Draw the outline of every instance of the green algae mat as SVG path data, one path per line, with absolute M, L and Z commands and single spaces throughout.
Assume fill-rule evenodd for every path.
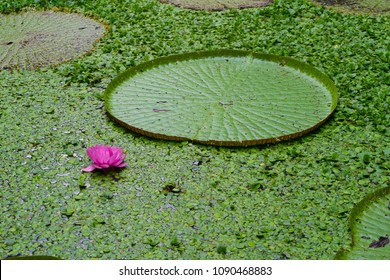
M 221 50 L 217 51 L 190 53 L 161 58 L 151 61 L 130 69 L 112 81 L 105 94 L 107 111 L 117 121 L 137 133 L 166 140 L 189 140 L 201 143 L 223 146 L 247 146 L 289 140 L 303 135 L 313 130 L 326 121 L 334 110 L 337 103 L 337 91 L 331 80 L 319 71 L 309 65 L 290 58 L 242 51 Z
M 13 15 L 0 15 L 0 69 L 18 68 L 23 69 L 33 69 L 49 65 L 56 64 L 72 59 L 86 53 L 92 49 L 94 43 L 104 35 L 105 29 L 103 25 L 93 20 L 78 14 L 72 14 L 49 11 L 42 12 L 29 12 Z

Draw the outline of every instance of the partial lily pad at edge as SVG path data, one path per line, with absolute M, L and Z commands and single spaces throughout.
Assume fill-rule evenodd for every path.
M 173 4 L 182 8 L 185 8 L 199 10 L 212 10 L 217 11 L 231 8 L 232 9 L 237 9 L 252 8 L 263 7 L 272 4 L 274 0 L 221 0 L 223 1 L 217 0 L 160 0 L 160 2 L 165 3 Z
M 9 69 L 14 68 L 31 70 L 45 66 L 58 64 L 70 60 L 86 53 L 92 49 L 95 42 L 104 36 L 106 30 L 103 24 L 79 14 L 48 11 L 37 12 L 30 11 L 18 14 L 0 15 L 0 69 Z
M 350 224 L 352 239 L 351 248 L 347 250 L 341 249 L 336 255 L 335 259 L 347 259 L 354 260 L 358 259 L 375 260 L 390 260 L 390 246 L 389 242 L 390 234 L 390 187 L 385 187 L 367 196 L 354 207 L 350 215 Z
M 272 55 L 230 50 L 189 53 L 160 58 L 134 67 L 121 74 L 110 83 L 105 93 L 106 110 L 113 119 L 135 132 L 160 139 L 181 141 L 186 140 L 207 144 L 222 146 L 248 146 L 292 139 L 303 135 L 315 129 L 327 120 L 336 107 L 338 98 L 336 87 L 327 76 L 308 64 L 289 58 Z

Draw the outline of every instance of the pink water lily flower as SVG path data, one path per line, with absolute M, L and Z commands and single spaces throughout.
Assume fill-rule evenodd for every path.
M 112 167 L 117 167 L 119 168 L 124 167 L 128 164 L 122 162 L 126 156 L 121 149 L 115 146 L 112 147 L 103 145 L 97 145 L 87 148 L 86 152 L 93 162 L 92 164 L 81 170 L 85 172 L 90 172 L 96 169 L 101 169 L 105 171 Z

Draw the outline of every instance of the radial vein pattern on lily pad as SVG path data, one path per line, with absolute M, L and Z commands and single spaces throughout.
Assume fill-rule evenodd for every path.
M 390 246 L 389 242 L 390 234 L 390 181 L 387 187 L 382 188 L 368 195 L 361 201 L 355 205 L 350 215 L 350 224 L 352 239 L 351 247 L 347 250 L 342 249 L 336 254 L 336 259 L 348 259 L 355 260 L 359 259 L 374 260 L 390 260 Z
M 4 15 L 0 15 L 0 69 L 18 68 L 25 69 L 35 69 L 44 66 L 61 63 L 82 55 L 92 49 L 94 43 L 104 35 L 105 31 L 105 26 L 94 20 L 75 13 L 65 13 L 59 12 L 45 11 L 43 12 L 27 12 L 19 14 Z
M 330 79 L 314 68 L 304 63 L 289 58 L 238 51 L 221 50 L 217 51 L 194 53 L 179 55 L 157 59 L 130 69 L 112 81 L 105 93 L 107 111 L 113 118 L 134 131 L 148 136 L 172 140 L 190 140 L 203 143 L 226 146 L 245 146 L 273 142 L 300 136 L 317 127 L 327 119 L 336 107 L 337 99 L 336 89 Z

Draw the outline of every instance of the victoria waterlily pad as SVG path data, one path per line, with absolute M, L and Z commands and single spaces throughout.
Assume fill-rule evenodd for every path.
M 201 10 L 199 9 L 206 10 L 221 10 L 229 8 L 240 8 L 238 9 L 249 8 L 262 7 L 273 3 L 273 0 L 159 0 L 163 3 L 170 3 L 183 8 L 187 8 Z
M 298 137 L 314 129 L 327 120 L 336 107 L 337 95 L 335 86 L 328 77 L 309 65 L 290 58 L 271 55 L 229 50 L 193 53 L 178 55 L 156 59 L 132 68 L 122 74 L 112 81 L 105 92 L 106 107 L 109 114 L 120 123 L 140 134 L 167 140 L 191 140 L 195 142 L 224 146 L 246 146 L 280 141 Z
M 359 203 L 354 208 L 350 217 L 350 225 L 352 232 L 352 244 L 350 250 L 340 250 L 336 256 L 336 259 L 382 259 L 386 260 L 390 259 L 390 246 L 389 242 L 390 234 L 390 187 L 385 187 L 367 196 Z
M 33 69 L 48 65 L 57 64 L 69 60 L 86 53 L 92 48 L 94 43 L 105 34 L 105 26 L 94 20 L 75 13 L 65 13 L 49 11 L 42 12 L 27 12 L 19 14 L 4 15 L 0 15 L 0 69 L 18 68 L 25 69 Z

